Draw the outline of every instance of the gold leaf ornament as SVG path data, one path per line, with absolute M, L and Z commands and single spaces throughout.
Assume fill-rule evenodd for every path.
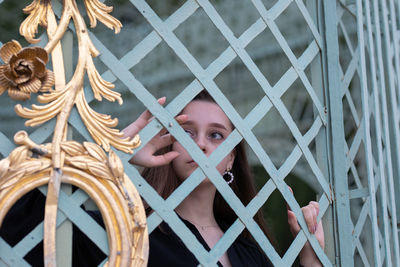
M 66 157 L 65 159 L 67 164 L 71 165 L 79 169 L 83 170 L 87 170 L 88 168 L 88 162 L 92 161 L 94 159 L 90 156 L 86 155 L 82 155 L 80 156 L 70 157 Z
M 43 123 L 51 119 L 61 112 L 64 106 L 70 95 L 68 92 L 68 86 L 65 90 L 52 90 L 49 94 L 45 94 L 38 96 L 38 99 L 41 103 L 50 99 L 53 97 L 55 97 L 54 101 L 48 104 L 43 106 L 33 104 L 31 109 L 23 107 L 18 103 L 15 107 L 15 112 L 20 116 L 24 118 L 28 118 L 31 120 L 26 121 L 24 125 L 34 127 Z
M 111 180 L 112 175 L 109 169 L 105 164 L 101 162 L 92 161 L 87 164 L 89 172 L 91 173 L 95 176 L 100 177 L 107 180 Z
M 92 28 L 96 27 L 97 23 L 97 19 L 103 23 L 103 24 L 109 28 L 114 30 L 116 34 L 119 33 L 122 26 L 121 22 L 109 14 L 113 9 L 113 7 L 109 6 L 106 5 L 97 0 L 85 0 L 84 3 L 85 4 L 87 13 L 90 20 L 90 25 Z
M 111 145 L 118 149 L 124 152 L 129 153 L 133 153 L 133 149 L 137 148 L 141 142 L 139 135 L 137 135 L 132 139 L 124 138 L 122 133 L 118 130 L 113 128 L 118 124 L 118 120 L 116 118 L 112 119 L 110 115 L 101 114 L 95 111 L 90 107 L 85 98 L 83 91 L 77 93 L 76 106 L 81 117 L 90 134 L 96 142 L 103 147 L 106 152 L 110 151 Z
M 47 158 L 36 159 L 28 158 L 23 161 L 13 161 L 9 158 L 4 158 L 0 163 L 0 191 L 8 187 L 12 186 L 19 181 L 22 177 L 31 175 L 40 171 L 51 167 L 51 160 Z M 22 147 L 18 147 L 20 152 Z
M 49 167 L 51 166 L 51 162 L 48 158 L 43 158 L 39 160 L 35 159 L 32 159 L 28 161 L 25 161 L 19 164 L 10 167 L 9 171 L 19 178 L 36 172 Z
M 90 142 L 84 142 L 83 145 L 89 154 L 90 155 L 96 159 L 101 162 L 105 162 L 107 159 L 107 157 L 105 153 L 102 148 L 98 145 Z
M 66 142 L 62 142 L 61 145 L 62 150 L 72 157 L 84 154 L 85 150 L 84 146 L 78 142 L 74 141 L 64 141 Z
M 22 146 L 18 147 L 11 152 L 8 158 L 9 158 L 11 165 L 17 165 L 22 162 L 29 158 L 29 151 L 27 147 L 25 146 Z
M 32 47 L 22 48 L 18 41 L 13 40 L 3 45 L 0 49 L 0 56 L 5 64 L 0 65 L 0 95 L 7 90 L 10 97 L 15 100 L 21 100 L 21 101 L 29 99 L 31 93 L 43 92 L 50 91 L 55 82 L 54 73 L 46 68 L 46 65 L 48 61 L 48 54 L 43 48 L 37 47 Z
M 88 77 L 96 100 L 100 101 L 102 100 L 102 96 L 109 101 L 114 102 L 116 99 L 121 106 L 123 102 L 123 101 L 120 93 L 110 90 L 115 87 L 113 83 L 104 80 L 100 75 L 96 69 L 94 65 L 93 61 L 88 61 L 87 64 L 87 71 Z
M 46 16 L 48 8 L 51 8 L 51 0 L 35 0 L 30 4 L 22 10 L 27 14 L 29 14 L 27 18 L 21 23 L 20 28 L 20 34 L 25 37 L 26 40 L 31 43 L 38 43 L 39 39 L 34 38 L 38 30 L 38 26 L 40 25 L 47 28 L 47 20 Z
M 110 150 L 109 154 L 108 163 L 112 173 L 115 178 L 119 181 L 123 181 L 124 175 L 124 170 L 122 162 L 119 157 L 118 157 L 114 151 Z
M 3 158 L 5 159 L 0 160 L 0 180 L 1 182 L 1 178 L 8 172 L 10 164 L 10 160 L 7 158 Z

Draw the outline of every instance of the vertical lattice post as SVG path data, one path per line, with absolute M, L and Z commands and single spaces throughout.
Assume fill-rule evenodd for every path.
M 386 87 L 382 92 L 382 99 L 386 144 L 392 144 L 386 150 L 386 155 L 388 166 L 388 192 L 389 210 L 391 217 L 391 238 L 393 249 L 393 256 L 396 266 L 400 266 L 399 230 L 400 222 L 400 156 L 400 148 L 399 110 L 400 84 L 399 80 L 400 76 L 400 59 L 399 34 L 398 30 L 400 25 L 399 18 L 400 13 L 396 13 L 396 7 L 393 0 L 389 0 L 389 6 L 386 1 L 380 1 L 380 9 L 376 0 L 374 3 L 374 10 L 376 14 L 376 29 L 379 40 L 379 45 L 382 45 L 378 51 L 384 50 L 384 57 L 381 52 L 378 57 L 380 60 L 380 76 L 382 81 L 386 80 Z M 381 35 L 380 27 L 383 28 L 383 46 L 380 39 Z M 388 91 L 390 106 L 386 102 L 386 91 Z M 400 2 L 398 2 L 397 11 L 400 12 Z M 379 20 L 383 25 L 378 24 Z
M 325 43 L 326 67 L 324 68 L 328 89 L 330 124 L 330 137 L 332 146 L 331 151 L 332 159 L 331 163 L 335 203 L 334 201 L 336 225 L 338 233 L 338 243 L 337 260 L 340 266 L 354 266 L 352 253 L 352 249 L 350 211 L 349 195 L 346 171 L 344 167 L 346 165 L 345 158 L 345 143 L 343 119 L 343 112 L 339 65 L 339 54 L 337 26 L 336 5 L 336 1 L 324 1 L 325 35 Z
M 328 178 L 330 185 L 332 182 L 332 176 L 330 172 L 330 152 L 331 150 L 327 136 L 329 132 L 329 128 L 321 128 L 320 134 L 316 136 L 316 148 L 317 162 L 324 174 L 324 176 Z M 313 88 L 316 88 L 319 99 L 324 99 L 327 104 L 329 100 L 328 95 L 326 90 L 327 86 L 326 78 L 323 74 L 327 72 L 320 66 L 326 66 L 326 50 L 322 49 L 322 52 L 320 56 L 316 58 L 311 66 L 311 70 L 312 76 L 311 80 Z M 335 247 L 336 233 L 334 225 L 334 206 L 330 205 L 327 210 L 323 220 L 325 237 L 325 251 L 331 262 L 336 262 L 335 253 L 336 249 Z M 325 34 L 324 23 L 323 1 L 308 0 L 306 3 L 310 13 L 322 36 Z M 314 109 L 315 116 L 317 116 L 317 111 Z
M 380 8 L 381 12 L 379 13 L 382 23 L 383 44 L 385 71 L 385 78 L 387 85 L 389 103 L 388 108 L 389 111 L 390 139 L 394 147 L 392 150 L 393 166 L 393 171 L 394 177 L 400 177 L 400 150 L 398 149 L 400 146 L 400 130 L 399 125 L 400 119 L 399 108 L 400 86 L 399 77 L 400 73 L 399 52 L 400 51 L 399 44 L 399 37 L 398 28 L 400 25 L 400 4 L 398 1 L 397 9 L 398 13 L 395 12 L 396 7 L 393 1 L 390 1 L 390 11 L 385 1 L 380 1 Z M 394 190 L 396 202 L 400 204 L 400 179 L 394 179 Z M 400 205 L 397 204 L 396 213 L 398 220 L 396 225 L 400 225 Z M 390 13 L 390 23 L 388 16 Z

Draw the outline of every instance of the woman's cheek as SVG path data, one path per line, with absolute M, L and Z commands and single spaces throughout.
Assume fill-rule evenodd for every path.
M 226 163 L 224 159 L 223 161 L 222 161 L 217 165 L 217 169 L 220 174 L 222 175 L 226 170 Z
M 186 155 L 188 155 L 186 151 L 183 147 L 183 146 L 178 143 L 179 142 L 174 142 L 173 146 L 172 147 L 173 151 L 175 151 L 179 153 L 179 156 L 173 161 L 178 160 L 182 160 L 188 156 Z
M 172 161 L 172 167 L 179 180 L 183 181 L 185 179 L 191 174 L 187 173 L 187 168 L 186 164 L 188 160 L 188 155 L 186 151 L 179 143 L 175 142 L 173 145 L 173 150 L 179 152 L 179 156 Z

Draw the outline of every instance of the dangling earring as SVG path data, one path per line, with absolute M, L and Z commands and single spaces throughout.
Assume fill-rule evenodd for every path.
M 226 184 L 230 184 L 232 183 L 234 179 L 234 175 L 233 174 L 230 170 L 229 167 L 223 174 L 224 179 L 228 181 L 225 181 L 228 183 Z M 229 176 L 229 180 L 225 179 L 225 176 Z

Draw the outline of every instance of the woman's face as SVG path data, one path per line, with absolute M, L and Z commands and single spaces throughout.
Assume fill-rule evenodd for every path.
M 229 119 L 218 105 L 214 103 L 200 100 L 196 100 L 189 103 L 181 113 L 188 115 L 188 120 L 181 126 L 205 154 L 208 157 L 228 136 L 233 130 Z M 191 157 L 179 142 L 174 142 L 173 149 L 181 154 L 173 160 L 172 165 L 176 174 L 180 180 L 184 180 L 198 167 L 197 163 L 193 161 Z M 231 169 L 232 167 L 235 156 L 232 150 L 217 166 L 217 170 L 222 174 L 227 169 Z

